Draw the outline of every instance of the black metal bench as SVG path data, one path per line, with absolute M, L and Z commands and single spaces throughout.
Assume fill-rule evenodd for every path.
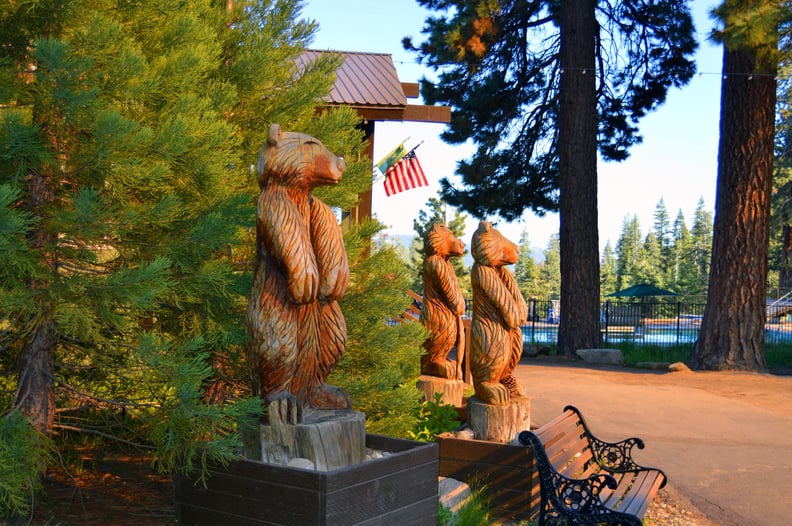
M 644 444 L 640 438 L 630 438 L 620 442 L 609 443 L 597 439 L 590 431 L 579 410 L 572 406 L 567 406 L 561 415 L 533 432 L 524 430 L 518 437 L 521 445 L 532 447 L 539 475 L 541 494 L 539 525 L 552 524 L 597 524 L 602 523 L 641 526 L 641 520 L 658 490 L 666 484 L 667 477 L 661 470 L 638 465 L 630 458 L 633 446 L 643 450 Z

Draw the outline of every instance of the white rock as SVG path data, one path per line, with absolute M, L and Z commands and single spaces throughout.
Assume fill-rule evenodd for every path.
M 315 464 L 310 460 L 306 458 L 293 458 L 288 461 L 288 466 L 303 469 L 311 470 L 315 470 Z

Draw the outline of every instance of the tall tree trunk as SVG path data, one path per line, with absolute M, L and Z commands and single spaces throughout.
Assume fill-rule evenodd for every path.
M 757 76 L 756 64 L 751 54 L 743 50 L 730 50 L 724 45 L 716 208 L 708 297 L 699 337 L 690 361 L 693 368 L 715 370 L 739 369 L 760 371 L 767 368 L 764 355 L 770 206 L 773 171 L 776 91 L 775 68 Z
M 42 433 L 50 432 L 53 426 L 55 413 L 55 406 L 53 389 L 54 381 L 52 354 L 57 341 L 57 334 L 53 320 L 46 315 L 40 317 L 37 321 L 30 338 L 24 345 L 20 356 L 17 388 L 14 405 L 30 422 L 36 430 Z
M 561 307 L 558 343 L 558 354 L 570 356 L 578 349 L 600 346 L 599 306 L 600 299 L 597 188 L 597 121 L 595 83 L 595 53 L 597 25 L 595 15 L 596 0 L 578 0 L 560 3 L 560 63 L 563 71 L 560 79 L 559 134 L 559 199 L 560 221 Z

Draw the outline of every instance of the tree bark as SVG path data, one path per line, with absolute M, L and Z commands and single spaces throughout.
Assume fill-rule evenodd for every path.
M 707 303 L 703 318 L 698 342 L 690 359 L 690 365 L 695 369 L 722 370 L 765 370 L 765 357 L 766 285 L 768 269 L 768 249 L 774 150 L 776 87 L 775 70 L 758 75 L 754 58 L 745 50 L 730 50 L 724 45 L 717 189 L 714 234 Z
M 43 316 L 37 322 L 29 341 L 23 346 L 19 361 L 18 382 L 14 405 L 29 421 L 34 428 L 41 433 L 49 433 L 53 427 L 55 412 L 55 405 L 53 388 L 54 382 L 52 353 L 57 341 L 57 334 L 54 322 L 49 316 Z
M 558 123 L 559 129 L 559 200 L 560 222 L 561 306 L 558 346 L 558 354 L 570 356 L 578 349 L 600 346 L 599 302 L 600 298 L 597 190 L 597 116 L 595 52 L 597 25 L 595 15 L 596 0 L 578 0 L 573 2 L 562 2 L 560 9 L 560 62 L 562 69 L 559 90 L 560 99 Z

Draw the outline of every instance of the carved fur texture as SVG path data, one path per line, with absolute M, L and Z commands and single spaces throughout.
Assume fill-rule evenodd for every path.
M 269 419 L 299 421 L 303 406 L 327 409 L 349 408 L 349 397 L 339 389 L 325 384 L 325 380 L 341 357 L 346 343 L 346 324 L 338 303 L 345 293 L 349 282 L 349 268 L 341 230 L 330 208 L 312 195 L 313 187 L 339 183 L 346 166 L 343 160 L 332 153 L 318 140 L 305 134 L 281 131 L 276 123 L 269 128 L 268 140 L 261 150 L 258 162 L 258 179 L 260 190 L 257 206 L 257 257 L 255 274 L 248 305 L 246 328 L 250 341 L 248 356 L 251 362 L 255 384 L 261 397 L 270 404 Z
M 512 397 L 525 395 L 523 386 L 514 378 L 513 373 L 522 353 L 522 333 L 520 327 L 527 319 L 528 309 L 512 274 L 505 266 L 516 263 L 519 255 L 519 247 L 507 239 L 488 222 L 482 220 L 472 238 L 471 249 L 474 260 L 471 276 L 473 299 L 473 313 L 471 325 L 471 372 L 477 397 L 486 403 L 497 405 L 507 405 Z
M 461 325 L 461 318 L 465 310 L 465 301 L 450 259 L 464 254 L 464 243 L 456 237 L 447 226 L 438 223 L 433 225 L 426 233 L 424 241 L 424 250 L 425 258 L 423 263 L 424 295 L 420 319 L 422 323 L 431 333 L 422 345 L 421 370 L 422 374 L 444 378 L 455 379 L 457 375 L 457 365 L 455 361 L 446 359 L 455 345 L 460 349 L 464 349 L 464 331 L 460 331 Z

